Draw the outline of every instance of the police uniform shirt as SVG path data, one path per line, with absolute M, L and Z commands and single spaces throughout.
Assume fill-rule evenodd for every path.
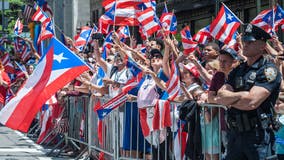
M 254 86 L 264 87 L 266 89 L 270 92 L 270 94 L 268 98 L 258 107 L 261 107 L 265 113 L 270 113 L 270 107 L 274 107 L 276 100 L 277 100 L 280 89 L 281 78 L 281 74 L 280 73 L 273 62 L 264 57 L 260 57 L 254 64 L 250 66 L 248 66 L 246 62 L 241 63 L 239 66 L 232 70 L 228 77 L 228 81 L 226 83 L 232 86 L 234 91 L 236 92 L 241 91 L 248 91 Z M 239 109 L 232 108 L 229 110 L 241 111 Z M 240 112 L 253 112 L 251 111 L 242 111 Z

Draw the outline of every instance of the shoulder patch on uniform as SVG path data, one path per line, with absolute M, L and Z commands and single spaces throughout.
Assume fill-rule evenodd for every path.
M 277 70 L 273 67 L 269 67 L 265 69 L 264 72 L 266 78 L 268 82 L 271 82 L 275 80 L 277 76 Z

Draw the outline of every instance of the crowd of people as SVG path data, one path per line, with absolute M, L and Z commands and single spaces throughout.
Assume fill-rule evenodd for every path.
M 171 79 L 172 71 L 171 65 L 173 61 L 177 64 L 180 77 L 180 91 L 173 101 L 178 102 L 194 101 L 198 105 L 205 103 L 220 104 L 226 106 L 227 110 L 214 107 L 201 107 L 196 111 L 200 117 L 200 124 L 201 142 L 200 149 L 194 151 L 187 149 L 185 155 L 191 159 L 197 159 L 203 156 L 207 159 L 219 159 L 222 155 L 226 155 L 226 159 L 264 159 L 273 154 L 278 154 L 280 160 L 284 153 L 283 145 L 283 128 L 275 131 L 275 117 L 284 113 L 284 106 L 283 93 L 284 87 L 282 82 L 284 50 L 282 43 L 276 36 L 272 36 L 256 26 L 248 25 L 245 29 L 245 33 L 237 36 L 238 51 L 225 45 L 221 45 L 214 42 L 209 42 L 205 45 L 200 45 L 189 55 L 183 54 L 180 44 L 173 36 L 164 33 L 163 38 L 154 38 L 143 41 L 143 44 L 137 44 L 137 40 L 133 37 L 128 38 L 126 43 L 120 41 L 119 35 L 113 31 L 111 48 L 106 50 L 99 39 L 92 39 L 88 47 L 88 51 L 79 52 L 75 47 L 75 43 L 70 37 L 65 37 L 66 45 L 85 61 L 91 65 L 93 69 L 85 72 L 57 93 L 58 98 L 83 94 L 89 94 L 96 97 L 103 97 L 112 98 L 118 95 L 127 82 L 137 75 L 127 66 L 130 57 L 142 71 L 143 77 L 135 89 L 128 93 L 128 99 L 132 101 L 126 104 L 123 112 L 119 112 L 123 118 L 120 122 L 121 132 L 121 154 L 129 157 L 146 151 L 147 159 L 170 159 L 171 143 L 162 143 L 168 138 L 172 137 L 168 128 L 161 130 L 160 135 L 150 138 L 145 136 L 145 129 L 141 123 L 144 116 L 153 121 L 147 114 L 153 113 L 157 99 L 161 99 L 167 89 L 167 82 Z M 11 88 L 15 94 L 25 79 L 29 77 L 40 57 L 33 46 L 32 53 L 36 63 L 26 65 L 27 71 L 25 76 L 15 81 L 5 71 L 2 63 L 0 63 L 1 74 L 0 79 L 0 108 L 4 107 L 7 90 Z M 178 119 L 189 123 L 190 118 L 186 118 L 188 113 L 181 110 Z M 105 74 L 102 78 L 100 73 L 102 69 Z M 177 110 L 189 106 L 181 105 Z M 189 126 L 188 132 L 192 132 L 191 127 L 197 126 Z M 219 135 L 219 125 L 221 125 L 221 135 Z M 133 141 L 128 141 L 131 133 Z M 103 52 L 107 53 L 106 57 L 101 56 Z M 25 39 L 32 46 L 31 40 Z M 271 145 L 276 144 L 276 151 Z M 141 52 L 143 46 L 146 52 Z M 189 141 L 186 148 L 190 148 Z M 221 151 L 221 146 L 226 149 Z M 168 150 L 166 155 L 163 150 Z

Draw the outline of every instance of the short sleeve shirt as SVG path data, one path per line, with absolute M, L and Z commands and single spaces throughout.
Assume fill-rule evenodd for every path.
M 277 100 L 280 89 L 281 78 L 281 74 L 273 63 L 269 60 L 263 57 L 260 58 L 260 59 L 256 61 L 253 65 L 249 66 L 248 67 L 247 63 L 242 63 L 229 74 L 227 84 L 231 85 L 233 87 L 234 91 L 249 91 L 253 86 L 257 86 L 262 87 L 268 90 L 270 93 L 269 97 L 259 106 L 266 112 L 269 113 L 270 107 L 274 107 L 276 100 Z

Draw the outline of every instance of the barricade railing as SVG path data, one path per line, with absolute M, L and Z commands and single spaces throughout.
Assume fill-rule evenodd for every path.
M 172 126 L 151 133 L 147 140 L 143 137 L 140 121 L 140 115 L 136 101 L 127 102 L 118 108 L 109 113 L 104 119 L 99 120 L 97 113 L 94 111 L 94 107 L 99 100 L 102 105 L 110 99 L 85 96 L 69 96 L 65 108 L 66 106 L 69 122 L 69 127 L 68 132 L 65 136 L 65 146 L 61 147 L 59 153 L 70 144 L 79 151 L 77 158 L 79 158 L 85 153 L 98 159 L 100 153 L 104 153 L 104 158 L 107 159 L 169 159 L 181 159 L 185 152 L 184 148 L 187 144 L 188 137 L 185 136 L 190 133 L 193 126 L 189 126 L 189 123 L 182 124 L 178 117 L 178 108 L 182 104 L 171 102 L 170 106 L 171 122 Z M 195 114 L 200 116 L 201 135 L 202 151 L 202 159 L 221 159 L 222 157 L 221 147 L 223 134 L 221 126 L 224 106 L 205 103 L 207 104 L 199 104 L 201 110 Z M 98 125 L 100 120 L 102 123 L 101 131 L 102 139 L 102 143 L 99 142 Z M 205 112 L 207 112 L 215 116 L 207 116 Z M 154 107 L 148 107 L 149 111 Z M 154 145 L 156 141 L 159 145 Z M 186 133 L 181 131 L 186 130 Z

